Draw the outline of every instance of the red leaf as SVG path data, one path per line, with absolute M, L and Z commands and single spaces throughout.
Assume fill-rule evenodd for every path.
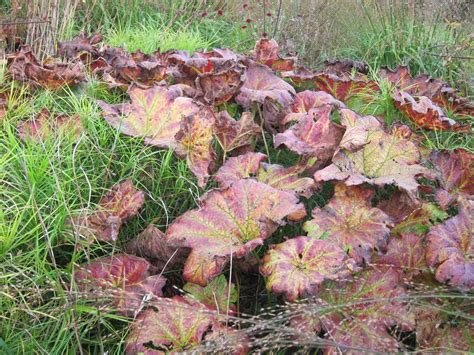
M 474 195 L 474 154 L 471 153 L 461 148 L 458 148 L 451 152 L 447 151 L 433 151 L 430 156 L 430 160 L 434 165 L 435 170 L 437 174 L 437 178 L 440 184 L 440 188 L 436 192 L 435 199 L 444 210 L 455 201 L 460 194 L 469 195 Z
M 328 241 L 315 239 L 307 237 L 297 237 L 274 246 L 270 251 L 265 254 L 260 269 L 261 274 L 267 278 L 266 285 L 268 290 L 277 293 L 283 293 L 287 301 L 294 301 L 301 297 L 306 297 L 318 294 L 319 286 L 327 279 L 332 280 L 341 279 L 347 277 L 356 268 L 352 260 L 348 260 L 346 253 L 335 244 Z
M 132 102 L 113 106 L 99 100 L 99 106 L 103 109 L 105 118 L 109 124 L 118 129 L 124 134 L 135 137 L 143 137 L 146 143 L 162 148 L 176 148 L 177 144 L 175 136 L 180 129 L 182 121 L 184 117 L 199 113 L 201 109 L 192 99 L 184 97 L 181 89 L 175 86 L 169 88 L 157 86 L 147 89 L 143 89 L 132 86 L 128 92 Z M 207 110 L 202 111 L 205 115 Z
M 315 180 L 319 182 L 335 180 L 344 181 L 346 185 L 358 185 L 366 183 L 382 186 L 389 184 L 394 184 L 409 194 L 412 199 L 416 197 L 418 185 L 416 178 L 420 176 L 431 178 L 433 174 L 427 169 L 418 164 L 420 160 L 420 155 L 415 143 L 387 133 L 382 128 L 381 124 L 375 117 L 369 116 L 361 117 L 349 110 L 341 109 L 341 123 L 347 128 L 340 144 L 340 149 L 334 156 L 331 165 L 315 173 Z
M 183 118 L 181 124 L 181 128 L 175 136 L 177 143 L 176 152 L 179 157 L 186 159 L 189 167 L 198 180 L 198 185 L 203 188 L 206 184 L 209 176 L 209 171 L 215 159 L 215 153 L 212 144 L 213 135 L 214 115 L 210 109 L 202 109 L 197 113 Z
M 459 199 L 459 211 L 457 215 L 447 220 L 443 223 L 432 227 L 427 237 L 427 249 L 426 253 L 427 262 L 430 267 L 436 268 L 436 272 L 435 276 L 438 281 L 445 283 L 462 290 L 470 290 L 474 288 L 474 250 L 473 230 L 474 206 L 473 202 L 465 199 Z
M 330 118 L 331 106 L 326 105 L 312 110 L 302 118 L 294 125 L 283 133 L 277 134 L 274 139 L 274 144 L 277 149 L 280 145 L 285 145 L 289 149 L 299 155 L 308 156 L 316 158 L 319 167 L 332 158 L 344 134 L 345 128 L 332 122 Z
M 72 86 L 77 84 L 85 79 L 81 63 L 57 63 L 47 64 L 39 62 L 28 47 L 22 47 L 19 52 L 14 53 L 8 56 L 8 69 L 14 80 L 28 84 L 34 87 L 43 87 L 52 90 L 57 90 L 65 86 Z
M 256 174 L 259 169 L 261 161 L 266 160 L 266 156 L 262 153 L 248 152 L 248 153 L 234 157 L 229 158 L 217 172 L 214 177 L 214 178 L 218 183 L 220 187 L 224 189 L 241 179 L 248 178 Z
M 90 53 L 95 52 L 98 56 L 98 51 L 95 45 L 102 41 L 103 37 L 101 34 L 95 34 L 88 36 L 84 33 L 80 33 L 79 35 L 68 41 L 58 41 L 58 52 L 60 56 L 70 59 L 75 59 L 79 57 L 82 53 Z
M 279 57 L 279 47 L 276 41 L 272 39 L 261 38 L 261 39 L 257 41 L 254 49 L 252 54 L 255 60 L 260 63 L 264 64 L 273 69 L 279 71 L 286 71 L 293 70 L 296 62 L 296 57 L 284 58 Z
M 313 219 L 305 223 L 303 227 L 310 237 L 325 239 L 332 241 L 338 245 L 360 264 L 366 262 L 370 262 L 372 253 L 374 249 L 381 250 L 385 249 L 390 230 L 389 228 L 392 224 L 391 219 L 382 211 L 376 208 L 371 207 L 370 202 L 374 194 L 372 190 L 359 187 L 348 187 L 342 184 L 338 184 L 335 188 L 335 192 L 334 196 L 324 208 L 315 208 L 312 213 Z
M 271 99 L 283 108 L 293 102 L 293 95 L 296 93 L 293 87 L 277 76 L 267 67 L 258 63 L 250 62 L 245 75 L 246 77 L 243 85 L 240 90 L 240 94 L 236 98 L 236 102 L 246 108 L 251 108 L 253 103 L 264 103 L 266 99 Z
M 299 204 L 296 196 L 292 193 L 277 190 L 269 186 L 249 179 L 236 182 L 224 191 L 210 191 L 204 197 L 201 208 L 187 212 L 176 219 L 166 232 L 167 240 L 172 244 L 193 249 L 185 265 L 184 272 L 185 280 L 204 286 L 213 278 L 220 274 L 232 255 L 235 258 L 241 258 L 247 255 L 273 233 L 278 226 L 282 224 L 285 217 L 291 220 L 303 218 L 306 212 L 303 206 Z
M 470 132 L 472 128 L 467 124 L 461 124 L 447 117 L 442 110 L 427 97 L 424 96 L 414 97 L 406 92 L 395 90 L 393 97 L 397 108 L 401 111 L 412 121 L 419 127 L 431 130 L 445 130 L 463 132 Z
M 59 135 L 64 135 L 69 136 L 76 140 L 80 137 L 84 129 L 82 125 L 80 117 L 78 115 L 68 116 L 64 114 L 57 115 L 53 115 L 45 108 L 43 108 L 32 121 L 22 121 L 18 126 L 18 133 L 21 139 L 25 141 L 29 139 L 36 141 L 41 142 L 51 137 L 55 137 Z
M 125 252 L 143 257 L 149 260 L 157 269 L 161 270 L 170 269 L 178 265 L 183 265 L 189 253 L 189 251 L 184 248 L 178 248 L 170 246 L 168 242 L 166 241 L 165 236 L 158 228 L 151 224 L 137 236 L 125 244 L 122 248 Z
M 113 186 L 109 192 L 101 199 L 95 212 L 85 217 L 78 217 L 72 218 L 70 222 L 74 229 L 75 233 L 89 240 L 112 241 L 117 240 L 120 227 L 125 220 L 135 216 L 143 205 L 144 201 L 144 192 L 137 190 L 133 187 L 131 180 L 126 180 Z
M 221 147 L 225 153 L 238 149 L 239 151 L 248 150 L 255 139 L 261 132 L 260 127 L 254 121 L 254 115 L 249 112 L 244 112 L 239 120 L 235 120 L 229 115 L 227 111 L 221 111 L 217 116 L 214 128 L 214 132 L 218 140 Z
M 103 290 L 107 295 L 111 295 L 114 299 L 113 306 L 117 308 L 121 313 L 128 314 L 132 314 L 139 309 L 145 295 L 151 293 L 156 296 L 163 296 L 161 291 L 167 280 L 161 276 L 157 275 L 150 276 L 148 271 L 150 264 L 145 260 L 141 258 L 125 254 L 118 254 L 113 256 L 96 259 L 89 263 L 81 266 L 74 272 L 74 278 L 79 288 L 83 291 L 92 292 L 96 293 L 98 288 Z
M 313 91 L 305 90 L 307 91 L 300 92 L 296 94 L 294 101 L 288 108 L 287 113 L 282 119 L 280 123 L 281 125 L 285 125 L 289 123 L 294 121 L 298 122 L 303 118 L 313 109 L 328 105 L 332 106 L 334 108 L 345 108 L 345 105 L 341 101 L 337 100 L 329 94 L 323 91 Z

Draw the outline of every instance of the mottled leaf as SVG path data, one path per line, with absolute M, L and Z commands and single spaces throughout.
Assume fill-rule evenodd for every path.
M 240 94 L 236 98 L 236 102 L 246 108 L 251 108 L 253 103 L 258 103 L 263 104 L 266 99 L 271 99 L 283 108 L 292 103 L 293 95 L 296 93 L 293 87 L 277 76 L 267 66 L 252 62 L 250 62 L 245 75 L 246 77 L 243 85 L 240 90 Z
M 199 302 L 209 308 L 216 311 L 221 314 L 236 314 L 236 303 L 238 300 L 238 293 L 234 284 L 229 284 L 224 275 L 219 275 L 211 281 L 204 287 L 192 283 L 188 283 L 183 286 L 183 290 L 189 293 L 193 299 Z
M 151 307 L 140 313 L 132 324 L 131 331 L 127 339 L 126 354 L 162 354 L 192 351 L 193 347 L 198 346 L 204 339 L 205 334 L 209 331 L 216 320 L 214 316 L 206 311 L 202 305 L 200 308 L 198 303 L 190 304 L 180 296 L 176 296 L 171 299 L 162 299 L 153 303 Z
M 393 97 L 396 107 L 408 117 L 418 127 L 430 130 L 445 130 L 463 132 L 470 132 L 471 128 L 468 124 L 461 124 L 447 117 L 440 107 L 433 103 L 428 97 L 424 96 L 414 97 L 406 92 L 395 90 Z
M 123 250 L 128 253 L 140 256 L 147 259 L 159 270 L 163 270 L 167 271 L 178 265 L 183 265 L 189 253 L 189 249 L 172 247 L 166 240 L 164 233 L 152 224 L 150 224 L 147 228 L 138 235 L 123 246 Z
M 366 76 L 361 74 L 351 75 L 345 71 L 338 74 L 334 72 L 319 71 L 313 72 L 301 67 L 299 70 L 291 71 L 282 73 L 282 77 L 291 79 L 296 86 L 306 89 L 317 90 L 321 90 L 330 94 L 336 99 L 344 102 L 355 95 L 367 93 L 371 93 L 379 91 L 379 88 L 376 82 L 369 80 Z
M 289 149 L 299 155 L 313 157 L 317 159 L 318 165 L 323 164 L 332 158 L 344 134 L 344 127 L 338 125 L 331 121 L 330 116 L 331 110 L 331 106 L 323 106 L 316 109 L 312 109 L 306 116 L 302 118 L 294 125 L 283 133 L 277 134 L 274 138 L 274 144 L 277 149 L 280 145 L 285 145 Z
M 118 235 L 120 228 L 124 221 L 136 215 L 139 209 L 143 206 L 144 200 L 144 193 L 134 188 L 132 184 L 131 180 L 126 180 L 113 186 L 110 191 L 102 197 L 95 212 L 85 217 L 75 217 L 70 220 L 76 234 L 85 238 L 90 241 L 96 239 L 102 241 L 113 241 L 117 240 Z
M 152 88 L 146 89 L 135 87 L 131 87 L 128 92 L 132 102 L 113 106 L 99 100 L 99 105 L 103 109 L 105 118 L 110 125 L 127 135 L 135 137 L 144 137 L 145 143 L 157 146 L 161 148 L 176 148 L 177 143 L 175 137 L 181 127 L 181 122 L 184 117 L 196 114 L 202 109 L 190 98 L 182 97 L 182 89 L 173 86 L 169 88 L 158 86 L 153 86 Z
M 281 119 L 280 124 L 285 125 L 289 123 L 294 121 L 298 121 L 305 117 L 310 110 L 324 106 L 329 105 L 335 108 L 345 108 L 345 105 L 341 101 L 337 100 L 331 95 L 323 91 L 313 91 L 305 90 L 307 91 L 300 92 L 296 94 L 294 101 L 284 112 L 287 114 Z
M 474 209 L 473 202 L 465 199 L 459 199 L 458 214 L 442 223 L 432 227 L 427 236 L 427 244 L 426 257 L 428 265 L 436 269 L 435 277 L 439 281 L 445 283 L 462 290 L 470 290 L 474 288 L 474 248 L 473 231 Z
M 167 240 L 174 245 L 193 249 L 185 265 L 184 272 L 185 280 L 204 286 L 213 278 L 221 273 L 231 256 L 235 258 L 241 258 L 247 255 L 273 233 L 278 226 L 284 223 L 283 219 L 287 217 L 291 220 L 300 220 L 306 213 L 304 206 L 300 205 L 296 196 L 290 192 L 277 190 L 265 184 L 248 179 L 236 182 L 227 189 L 222 191 L 213 190 L 206 194 L 199 209 L 189 211 L 177 218 L 169 228 L 166 233 Z
M 199 74 L 195 80 L 195 85 L 198 92 L 198 97 L 202 97 L 205 103 L 218 105 L 228 101 L 239 91 L 244 82 L 244 69 L 240 66 L 236 66 L 220 71 Z
M 433 151 L 430 156 L 430 159 L 433 164 L 437 174 L 437 178 L 440 184 L 440 188 L 436 191 L 435 198 L 438 204 L 445 209 L 454 202 L 459 194 L 474 195 L 474 155 L 461 147 L 452 151 Z
M 394 219 L 398 222 L 390 232 L 394 235 L 405 233 L 413 233 L 420 236 L 425 234 L 429 231 L 430 227 L 442 221 L 448 217 L 447 213 L 440 209 L 434 204 L 423 202 L 419 205 L 413 208 L 407 205 L 404 205 L 402 201 L 401 204 L 407 208 L 407 213 L 402 213 L 403 219 L 397 219 L 397 214 Z M 391 216 L 391 211 L 379 204 L 378 207 Z M 392 203 L 396 203 L 397 199 L 396 200 Z
M 389 333 L 390 329 L 395 326 L 405 331 L 410 331 L 414 329 L 414 316 L 406 303 L 401 299 L 396 299 L 406 296 L 406 291 L 401 282 L 401 274 L 393 269 L 387 268 L 382 270 L 372 269 L 364 271 L 352 282 L 345 284 L 334 283 L 321 291 L 320 296 L 329 306 L 335 307 L 334 311 L 322 317 L 320 321 L 328 334 L 328 338 L 342 345 L 344 351 L 344 346 L 355 347 L 357 351 L 397 351 L 397 343 L 395 339 L 391 340 Z M 327 352 L 334 353 L 335 349 L 330 347 Z
M 260 127 L 255 123 L 253 114 L 249 112 L 244 112 L 239 120 L 232 118 L 227 111 L 222 111 L 217 115 L 214 128 L 214 132 L 222 149 L 226 153 L 236 149 L 240 151 L 248 149 L 254 141 L 257 135 L 261 133 Z
M 254 49 L 252 54 L 255 60 L 260 63 L 264 64 L 275 70 L 280 71 L 286 71 L 293 70 L 296 62 L 296 57 L 281 58 L 279 54 L 279 46 L 277 42 L 273 39 L 262 38 L 257 41 Z
M 267 289 L 273 292 L 284 294 L 286 300 L 290 301 L 294 301 L 301 297 L 306 297 L 316 295 L 321 284 L 327 279 L 332 280 L 341 279 L 347 277 L 351 272 L 355 270 L 355 265 L 352 260 L 348 260 L 346 253 L 337 245 L 326 240 L 319 240 L 308 237 L 296 237 L 276 245 L 265 254 L 260 269 L 261 274 L 267 278 L 266 283 Z
M 151 293 L 155 296 L 162 296 L 161 290 L 166 283 L 166 279 L 159 275 L 150 275 L 149 271 L 150 265 L 146 260 L 138 257 L 125 254 L 118 254 L 113 256 L 96 259 L 89 263 L 82 265 L 75 270 L 74 275 L 74 280 L 82 291 L 98 294 L 100 288 L 103 291 L 105 296 L 111 296 L 113 299 L 113 306 L 117 308 L 121 313 L 132 315 L 140 308 L 143 299 L 146 295 Z
M 314 179 L 307 177 L 303 177 L 299 176 L 306 170 L 306 166 L 302 165 L 297 165 L 289 167 L 284 167 L 277 164 L 269 164 L 261 162 L 256 177 L 256 179 L 261 182 L 280 190 L 289 190 L 293 191 L 299 195 L 308 198 L 312 196 L 317 187 Z
M 214 178 L 218 183 L 221 188 L 226 188 L 241 179 L 248 178 L 256 175 L 262 161 L 266 160 L 266 155 L 262 153 L 252 152 L 248 152 L 248 153 L 234 157 L 229 158 L 215 174 Z
M 43 108 L 36 116 L 33 120 L 27 121 L 22 121 L 18 126 L 18 133 L 21 139 L 25 141 L 29 139 L 36 141 L 41 142 L 51 137 L 62 136 L 64 135 L 70 137 L 74 140 L 78 139 L 84 130 L 79 116 L 77 115 L 69 116 L 64 114 L 54 115 L 49 112 L 46 108 Z
M 456 90 L 452 88 L 446 83 L 439 79 L 430 78 L 427 74 L 421 74 L 415 77 L 411 76 L 407 67 L 403 66 L 399 66 L 393 70 L 383 68 L 379 70 L 379 76 L 396 86 L 399 90 L 404 91 L 413 96 L 426 96 L 437 105 L 456 116 L 467 117 L 474 116 L 474 104 L 467 98 L 459 96 Z
M 366 262 L 370 262 L 372 253 L 374 249 L 381 250 L 385 249 L 390 231 L 389 227 L 392 225 L 391 219 L 382 211 L 377 208 L 371 207 L 370 202 L 374 194 L 372 190 L 357 186 L 349 187 L 339 183 L 335 188 L 335 192 L 334 196 L 324 208 L 315 208 L 312 213 L 313 219 L 305 223 L 303 227 L 310 237 L 325 239 L 332 241 L 338 245 L 360 264 Z
M 206 184 L 209 176 L 209 171 L 215 159 L 215 153 L 212 144 L 213 135 L 214 115 L 210 109 L 203 108 L 197 113 L 183 118 L 179 132 L 175 136 L 177 143 L 176 152 L 179 157 L 186 159 L 189 168 L 198 179 L 198 185 L 203 188 Z
M 341 123 L 347 128 L 340 144 L 340 150 L 334 155 L 331 165 L 315 173 L 315 180 L 320 182 L 333 180 L 344 181 L 346 185 L 358 185 L 366 183 L 382 186 L 392 184 L 407 192 L 412 198 L 416 198 L 418 185 L 416 178 L 422 176 L 429 178 L 433 177 L 431 171 L 418 164 L 420 160 L 420 154 L 415 144 L 405 139 L 386 133 L 377 119 L 371 116 L 360 117 L 351 110 L 341 109 Z
M 375 264 L 389 266 L 398 268 L 404 271 L 407 275 L 411 277 L 421 273 L 427 270 L 427 267 L 425 259 L 425 254 L 424 239 L 416 234 L 409 233 L 407 234 L 401 234 L 398 236 L 393 236 L 391 237 L 387 247 L 388 252 L 385 255 L 377 257 L 374 262 Z
M 8 56 L 8 71 L 14 80 L 28 84 L 34 87 L 43 87 L 52 90 L 57 90 L 65 86 L 72 86 L 77 84 L 85 79 L 83 71 L 83 67 L 81 63 L 55 63 L 47 64 L 39 62 L 28 47 L 22 47 L 19 51 Z

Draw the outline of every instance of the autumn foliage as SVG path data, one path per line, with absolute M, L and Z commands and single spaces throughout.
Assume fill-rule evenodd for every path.
M 282 56 L 275 40 L 261 39 L 249 56 L 224 49 L 191 53 L 180 51 L 133 53 L 101 44 L 101 36 L 82 36 L 59 45 L 60 56 L 67 60 L 38 61 L 27 47 L 8 57 L 8 69 L 13 79 L 35 90 L 41 87 L 55 90 L 80 84 L 90 76 L 98 77 L 112 90 L 123 90 L 127 96 L 126 103 L 114 104 L 98 101 L 104 120 L 116 131 L 159 149 L 167 149 L 186 162 L 201 189 L 208 187 L 195 208 L 174 219 L 165 231 L 151 224 L 131 241 L 120 240 L 122 226 L 139 214 L 147 197 L 130 179 L 116 183 L 98 202 L 96 209 L 71 218 L 65 223 L 85 244 L 118 242 L 119 253 L 74 266 L 73 282 L 82 292 L 106 291 L 112 300 L 109 304 L 119 314 L 133 317 L 125 350 L 130 354 L 156 354 L 199 350 L 201 346 L 224 344 L 227 352 L 244 354 L 258 348 L 258 343 L 250 339 L 251 333 L 232 319 L 239 315 L 238 302 L 249 296 L 238 293 L 238 280 L 257 273 L 264 277 L 268 291 L 299 309 L 330 309 L 325 314 L 293 313 L 285 325 L 296 344 L 309 336 L 319 339 L 324 353 L 370 351 L 383 352 L 437 348 L 467 351 L 472 343 L 473 327 L 440 313 L 426 314 L 420 305 L 408 304 L 412 284 L 427 288 L 447 287 L 457 293 L 474 290 L 473 191 L 474 155 L 463 149 L 436 151 L 424 156 L 416 136 L 426 130 L 471 132 L 464 118 L 473 114 L 473 105 L 442 81 L 425 76 L 411 77 L 405 67 L 381 70 L 379 74 L 394 85 L 393 99 L 397 108 L 413 123 L 413 131 L 406 126 L 388 127 L 380 117 L 362 116 L 347 107 L 348 99 L 380 91 L 378 84 L 369 78 L 365 64 L 348 60 L 328 62 L 318 72 L 297 65 L 297 58 Z M 35 118 L 17 126 L 20 138 L 38 142 L 68 130 L 74 139 L 87 132 L 78 117 L 52 113 L 45 109 Z M 291 153 L 297 162 L 289 167 L 272 163 L 268 146 Z M 327 204 L 316 206 L 307 202 L 325 187 L 334 190 Z M 296 229 L 295 237 L 273 238 L 284 226 Z M 416 339 L 408 345 L 396 333 L 412 334 Z M 451 215 L 441 220 L 433 218 L 433 209 Z M 180 282 L 166 276 L 169 270 L 179 270 Z

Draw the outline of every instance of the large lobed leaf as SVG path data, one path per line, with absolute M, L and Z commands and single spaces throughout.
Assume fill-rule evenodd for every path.
M 231 185 L 228 189 L 221 191 L 212 191 L 206 194 L 199 209 L 187 212 L 176 219 L 166 232 L 167 241 L 177 246 L 192 248 L 192 251 L 186 262 L 183 275 L 185 280 L 204 286 L 216 276 L 220 274 L 231 258 L 241 258 L 247 255 L 273 233 L 278 226 L 282 224 L 285 217 L 291 220 L 298 220 L 304 217 L 306 213 L 304 206 L 298 203 L 298 198 L 291 192 L 277 190 L 267 185 L 249 179 L 239 181 Z
M 406 294 L 406 289 L 402 286 L 400 273 L 393 269 L 386 268 L 381 270 L 373 269 L 365 270 L 352 282 L 345 284 L 334 284 L 323 291 L 320 295 L 321 299 L 326 302 L 326 307 L 336 307 L 333 311 L 322 317 L 320 322 L 327 333 L 326 337 L 335 342 L 344 351 L 350 350 L 362 352 L 367 351 L 397 352 L 401 346 L 389 333 L 392 327 L 397 327 L 402 330 L 409 331 L 414 329 L 414 316 L 403 298 Z M 337 353 L 338 346 L 326 348 L 328 354 Z
M 280 190 L 286 190 L 293 191 L 299 195 L 309 198 L 317 188 L 313 178 L 299 176 L 306 170 L 306 166 L 302 165 L 296 165 L 287 168 L 277 164 L 268 164 L 263 162 L 266 158 L 266 154 L 250 152 L 245 154 L 230 158 L 225 163 L 217 172 L 214 178 L 218 183 L 221 188 L 226 188 L 241 179 L 254 177 L 258 181 Z
M 218 314 L 235 314 L 237 309 L 236 304 L 238 300 L 238 293 L 234 284 L 228 282 L 224 275 L 219 275 L 210 282 L 204 287 L 191 283 L 187 283 L 183 286 L 183 290 L 190 294 L 193 300 L 195 300 L 212 310 L 216 310 Z
M 177 143 L 176 152 L 179 157 L 186 159 L 188 166 L 198 180 L 198 186 L 203 187 L 206 185 L 210 170 L 215 158 L 215 153 L 212 145 L 213 137 L 214 115 L 210 109 L 201 109 L 199 112 L 183 118 L 181 124 L 181 128 L 175 136 Z
M 262 38 L 257 41 L 254 49 L 252 53 L 255 60 L 260 63 L 264 64 L 273 69 L 279 71 L 286 71 L 293 70 L 297 59 L 296 57 L 281 58 L 279 54 L 279 46 L 277 42 L 273 39 Z
M 436 191 L 435 198 L 438 204 L 445 209 L 455 201 L 459 195 L 465 195 L 469 196 L 474 195 L 474 155 L 461 147 L 452 151 L 433 151 L 430 156 L 431 161 L 437 174 L 437 179 L 440 184 L 440 188 Z
M 228 349 L 232 346 L 231 354 L 246 354 L 245 338 L 238 341 L 234 336 L 235 330 L 219 324 L 217 316 L 201 305 L 179 296 L 169 299 L 161 299 L 152 303 L 150 308 L 139 314 L 132 324 L 132 328 L 127 340 L 126 353 L 130 355 L 140 354 L 149 355 L 155 354 L 188 353 L 199 352 L 199 344 L 213 340 L 217 337 L 226 343 Z
M 359 264 L 370 262 L 372 253 L 375 249 L 380 251 L 385 249 L 390 231 L 389 227 L 392 226 L 392 221 L 385 213 L 377 208 L 371 207 L 370 202 L 374 194 L 372 190 L 357 186 L 349 187 L 339 183 L 335 188 L 335 192 L 334 196 L 324 208 L 315 208 L 312 213 L 313 220 L 305 222 L 303 229 L 307 232 L 310 237 L 325 239 L 333 242 L 350 255 Z
M 418 184 L 415 178 L 423 176 L 428 178 L 432 177 L 431 171 L 419 165 L 420 157 L 418 149 L 414 143 L 401 137 L 384 132 L 380 122 L 375 117 L 369 116 L 361 117 L 349 110 L 341 109 L 341 123 L 347 128 L 341 142 L 339 151 L 334 155 L 331 165 L 315 173 L 315 180 L 320 182 L 333 180 L 344 181 L 346 185 L 358 185 L 366 183 L 382 186 L 392 184 L 407 192 L 413 199 L 417 193 Z
M 239 120 L 232 118 L 227 111 L 222 111 L 217 114 L 214 129 L 215 135 L 221 147 L 225 153 L 235 150 L 238 150 L 239 152 L 248 151 L 258 135 L 261 133 L 261 128 L 254 122 L 254 115 L 250 112 L 243 112 Z
M 326 105 L 315 109 L 312 109 L 294 125 L 283 133 L 277 134 L 274 138 L 274 144 L 277 149 L 280 145 L 285 145 L 289 149 L 299 155 L 312 157 L 317 159 L 318 165 L 322 165 L 332 158 L 344 134 L 345 128 L 333 122 L 330 120 L 331 106 Z
M 121 226 L 125 220 L 136 215 L 144 203 L 144 193 L 134 188 L 131 180 L 126 180 L 113 186 L 109 192 L 102 197 L 95 212 L 85 217 L 75 217 L 70 220 L 76 234 L 85 238 L 89 241 L 96 239 L 100 241 L 116 241 Z
M 200 113 L 201 109 L 192 99 L 184 97 L 181 89 L 174 86 L 168 88 L 160 86 L 154 86 L 148 89 L 144 89 L 133 86 L 127 91 L 131 99 L 131 103 L 112 105 L 99 101 L 99 105 L 104 112 L 104 116 L 108 123 L 125 134 L 134 137 L 143 137 L 146 143 L 162 148 L 176 148 L 177 144 L 175 137 L 181 127 L 181 122 L 184 117 Z
M 470 290 L 474 288 L 474 251 L 473 228 L 474 209 L 473 202 L 460 197 L 459 201 L 458 214 L 442 223 L 432 227 L 427 236 L 427 247 L 426 256 L 428 265 L 436 269 L 435 277 L 439 281 L 453 286 L 462 290 Z
M 253 62 L 249 62 L 246 73 L 246 77 L 243 85 L 240 89 L 240 93 L 236 98 L 236 102 L 246 108 L 251 108 L 253 103 L 258 103 L 263 104 L 265 100 L 270 99 L 277 103 L 281 107 L 285 107 L 293 102 L 293 97 L 296 93 L 293 87 L 277 76 L 267 66 Z
M 356 269 L 353 260 L 349 259 L 344 251 L 334 243 L 326 240 L 318 240 L 313 238 L 300 236 L 300 237 L 293 238 L 272 247 L 264 256 L 260 270 L 261 274 L 267 278 L 266 283 L 267 289 L 273 292 L 284 294 L 286 300 L 290 301 L 294 301 L 301 297 L 306 297 L 315 295 L 318 293 L 320 285 L 326 280 L 330 280 L 343 279 Z
M 161 290 L 166 283 L 166 279 L 159 275 L 150 275 L 149 271 L 150 265 L 146 260 L 135 256 L 124 254 L 117 254 L 112 256 L 96 259 L 89 263 L 81 266 L 76 269 L 74 273 L 74 279 L 82 291 L 92 293 L 100 297 L 100 291 L 102 291 L 104 296 L 112 296 L 113 302 L 113 306 L 120 312 L 128 315 L 132 315 L 139 310 L 146 295 L 151 294 L 155 296 L 162 296 Z
M 25 141 L 29 139 L 34 141 L 41 142 L 51 137 L 67 135 L 71 136 L 75 141 L 79 138 L 84 129 L 80 117 L 77 115 L 69 116 L 64 114 L 56 115 L 52 115 L 48 109 L 43 108 L 36 116 L 33 120 L 21 122 L 18 126 L 18 133 L 21 139 Z
M 153 266 L 162 271 L 166 271 L 180 265 L 183 265 L 189 253 L 189 250 L 182 248 L 177 248 L 172 246 L 166 241 L 164 233 L 153 225 L 151 224 L 138 235 L 126 243 L 123 247 L 124 252 L 145 258 L 150 261 Z

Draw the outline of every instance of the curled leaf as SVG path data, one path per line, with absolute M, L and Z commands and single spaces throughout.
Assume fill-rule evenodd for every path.
M 443 223 L 432 227 L 427 236 L 427 246 L 426 257 L 428 265 L 436 269 L 435 277 L 440 282 L 446 283 L 462 290 L 470 290 L 474 288 L 474 251 L 473 228 L 474 207 L 472 201 L 461 198 L 459 201 L 459 211 L 457 215 L 447 220 Z
M 297 93 L 292 104 L 288 108 L 285 112 L 287 112 L 280 122 L 281 125 L 285 125 L 291 122 L 295 121 L 297 122 L 303 118 L 313 109 L 323 106 L 329 105 L 334 108 L 345 108 L 345 105 L 341 101 L 337 100 L 331 95 L 323 91 L 313 91 L 305 90 L 305 91 Z
M 401 111 L 412 121 L 419 127 L 431 130 L 445 130 L 463 132 L 470 132 L 471 128 L 468 124 L 461 124 L 447 117 L 444 112 L 427 97 L 424 96 L 414 97 L 406 92 L 395 90 L 393 97 L 397 108 Z
M 289 149 L 299 155 L 314 157 L 318 160 L 318 165 L 323 164 L 331 159 L 339 144 L 344 134 L 344 127 L 338 125 L 331 121 L 330 116 L 331 110 L 331 106 L 326 105 L 312 110 L 302 118 L 294 125 L 283 133 L 277 134 L 274 139 L 275 148 L 284 145 Z
M 106 195 L 102 197 L 95 212 L 85 217 L 75 217 L 70 220 L 76 234 L 84 237 L 89 240 L 112 241 L 116 241 L 121 226 L 124 221 L 136 215 L 144 203 L 144 193 L 134 188 L 131 180 L 126 180 L 113 186 Z
M 184 276 L 185 280 L 204 286 L 216 276 L 220 274 L 231 257 L 241 258 L 247 255 L 273 233 L 278 225 L 283 224 L 285 216 L 292 220 L 300 220 L 306 213 L 304 206 L 299 204 L 296 196 L 290 192 L 277 190 L 265 184 L 249 179 L 236 182 L 227 189 L 222 191 L 210 191 L 205 196 L 201 208 L 187 212 L 176 219 L 166 232 L 167 240 L 174 245 L 193 249 L 184 267 Z
M 267 67 L 258 63 L 250 62 L 246 72 L 246 78 L 243 85 L 240 90 L 240 94 L 236 98 L 236 102 L 246 108 L 251 108 L 253 102 L 263 104 L 268 99 L 272 100 L 282 107 L 285 107 L 291 103 L 293 99 L 293 95 L 296 93 L 293 87 L 277 76 Z
M 256 174 L 262 161 L 266 160 L 266 155 L 262 153 L 252 152 L 248 152 L 248 153 L 234 157 L 229 158 L 215 174 L 214 178 L 218 183 L 220 187 L 225 189 L 234 183 L 242 179 L 248 178 Z
M 327 279 L 331 280 L 340 279 L 348 276 L 355 268 L 343 250 L 334 243 L 324 240 L 319 240 L 308 237 L 296 237 L 274 246 L 264 256 L 260 270 L 261 274 L 267 278 L 266 285 L 269 290 L 276 293 L 283 293 L 287 301 L 294 301 L 301 297 L 316 295 L 321 284 Z
M 440 188 L 436 191 L 435 198 L 438 203 L 444 210 L 455 201 L 459 195 L 474 195 L 474 155 L 462 148 L 458 148 L 451 152 L 447 151 L 433 151 L 430 156 L 430 160 L 434 165 L 435 170 L 437 174 L 437 179 L 440 184 Z
M 29 84 L 34 87 L 43 87 L 52 90 L 57 90 L 65 86 L 72 86 L 77 84 L 85 79 L 81 63 L 57 63 L 47 64 L 39 62 L 28 47 L 22 47 L 19 51 L 8 56 L 8 70 L 14 80 Z
M 256 43 L 253 53 L 254 59 L 258 62 L 264 64 L 273 69 L 279 71 L 286 71 L 293 70 L 296 62 L 296 57 L 281 58 L 279 54 L 279 46 L 277 42 L 273 39 L 261 38 Z
M 325 239 L 333 242 L 348 253 L 350 257 L 357 261 L 357 263 L 362 264 L 371 260 L 371 255 L 374 249 L 381 250 L 385 249 L 390 231 L 389 227 L 392 226 L 392 221 L 385 213 L 377 208 L 371 207 L 370 202 L 374 194 L 372 190 L 361 187 L 348 187 L 342 184 L 338 184 L 335 188 L 335 192 L 334 196 L 324 208 L 315 208 L 312 213 L 313 220 L 305 222 L 303 229 L 308 232 L 308 236 L 316 238 Z
M 161 290 L 166 283 L 166 279 L 159 275 L 150 275 L 149 271 L 150 265 L 145 259 L 125 254 L 118 254 L 113 256 L 96 259 L 89 263 L 78 267 L 74 274 L 74 279 L 82 291 L 97 293 L 99 288 L 107 295 L 111 295 L 113 299 L 113 306 L 117 308 L 121 313 L 128 314 L 132 314 L 139 309 L 143 299 L 147 294 L 151 294 L 155 296 L 162 296 Z

